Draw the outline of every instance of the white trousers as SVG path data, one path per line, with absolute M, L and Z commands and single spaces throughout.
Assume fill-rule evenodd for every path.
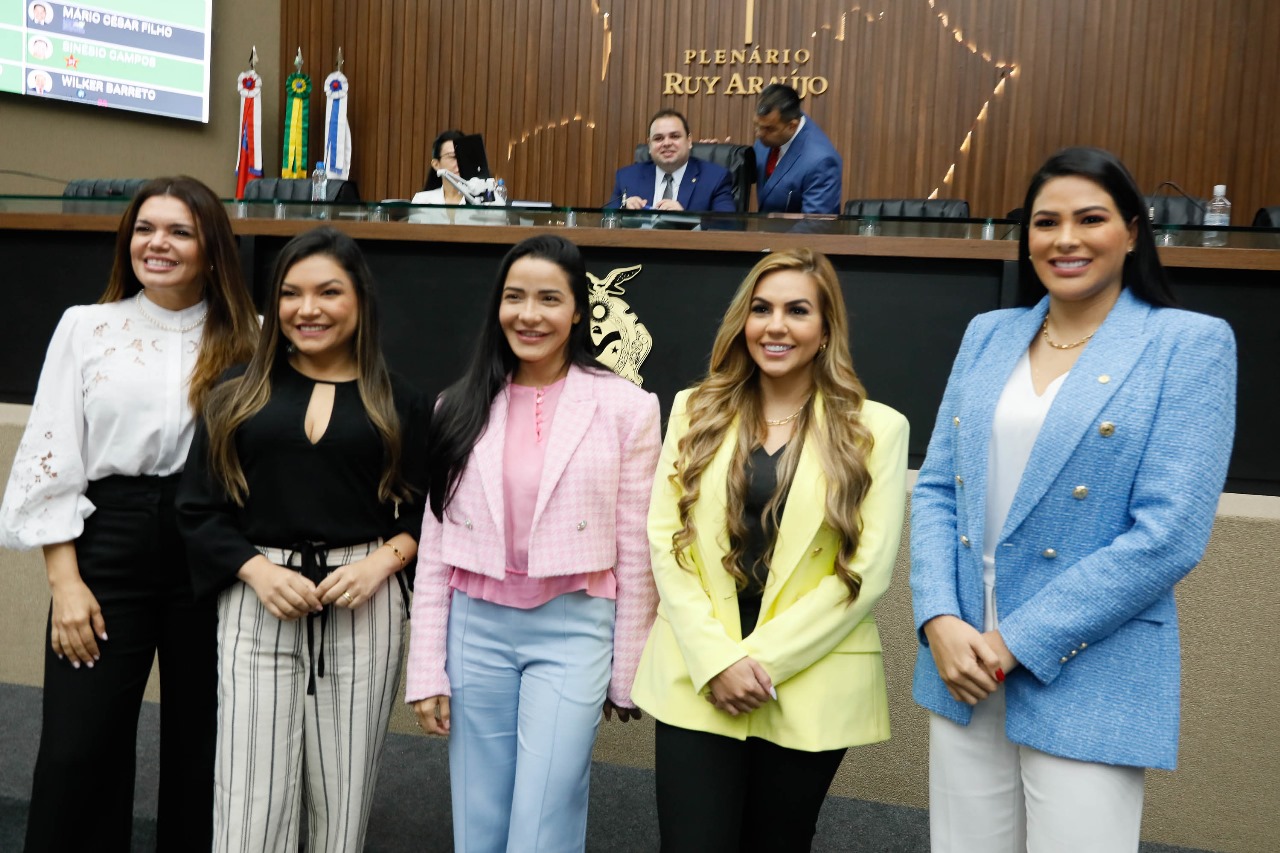
M 239 581 L 220 595 L 218 603 L 219 697 L 214 803 L 214 852 L 253 851 L 296 853 L 299 847 L 301 805 L 306 807 L 308 853 L 338 853 L 363 850 L 371 801 L 400 672 L 406 609 L 394 575 L 364 604 L 354 610 L 331 606 L 321 640 L 321 617 L 313 621 L 309 646 L 307 617 L 284 623 L 269 613 L 248 585 Z M 331 567 L 356 561 L 378 546 L 372 543 L 329 553 Z M 288 553 L 261 548 L 271 561 L 287 565 Z M 314 695 L 307 695 L 313 655 L 317 671 Z M 323 677 L 318 673 L 323 648 Z
M 1005 691 L 1001 688 L 976 705 L 970 725 L 964 727 L 937 715 L 930 715 L 930 824 L 932 853 L 1135 853 L 1139 846 L 1144 789 L 1144 768 L 1105 765 L 1057 757 L 1009 741 L 1005 733 Z

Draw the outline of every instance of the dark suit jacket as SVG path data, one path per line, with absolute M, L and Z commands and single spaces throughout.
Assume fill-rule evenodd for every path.
M 732 192 L 731 174 L 723 167 L 691 156 L 675 198 L 687 211 L 737 212 Z M 630 164 L 617 170 L 613 193 L 604 208 L 616 208 L 621 206 L 623 193 L 649 199 L 651 207 L 656 201 L 654 196 L 657 166 L 651 162 Z
M 757 140 L 754 146 L 758 167 L 757 199 L 759 212 L 790 212 L 839 214 L 842 196 L 842 158 L 822 131 L 811 118 L 806 116 L 804 125 L 793 139 L 784 156 L 780 158 L 771 177 L 765 181 L 765 170 L 770 149 Z

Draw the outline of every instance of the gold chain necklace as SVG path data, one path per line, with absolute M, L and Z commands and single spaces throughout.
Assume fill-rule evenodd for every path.
M 1041 331 L 1042 336 L 1047 344 L 1053 348 L 1060 350 L 1069 350 L 1081 346 L 1087 342 L 1096 334 L 1096 330 L 1088 335 L 1073 343 L 1065 344 L 1060 344 L 1055 342 L 1049 337 L 1048 328 L 1048 318 L 1046 315 Z
M 772 420 L 766 419 L 765 423 L 770 427 L 786 425 L 797 419 L 804 409 L 803 405 L 802 407 L 792 414 L 782 419 Z

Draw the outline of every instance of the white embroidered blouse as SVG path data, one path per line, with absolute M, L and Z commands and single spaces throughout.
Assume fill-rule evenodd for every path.
M 204 301 L 181 311 L 167 311 L 141 296 L 112 303 L 70 307 L 63 315 L 52 337 L 41 372 L 31 414 L 15 458 L 0 513 L 0 546 L 25 549 L 74 540 L 83 532 L 84 521 L 95 509 L 85 495 L 88 482 L 112 475 L 167 475 L 182 471 L 195 426 L 188 402 L 189 379 L 197 358 L 206 307 Z

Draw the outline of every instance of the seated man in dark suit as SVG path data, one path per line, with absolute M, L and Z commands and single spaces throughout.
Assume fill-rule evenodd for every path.
M 603 207 L 634 210 L 649 209 L 664 211 L 711 211 L 736 212 L 730 173 L 722 166 L 691 157 L 692 141 L 685 116 L 675 110 L 663 109 L 650 120 L 648 142 L 651 162 L 631 164 L 618 170 L 612 195 Z
M 757 140 L 754 147 L 758 167 L 757 190 L 759 212 L 789 212 L 839 214 L 842 196 L 842 158 L 815 122 L 801 112 L 799 95 L 794 88 L 781 84 L 773 84 L 764 88 L 758 100 L 755 119 Z

